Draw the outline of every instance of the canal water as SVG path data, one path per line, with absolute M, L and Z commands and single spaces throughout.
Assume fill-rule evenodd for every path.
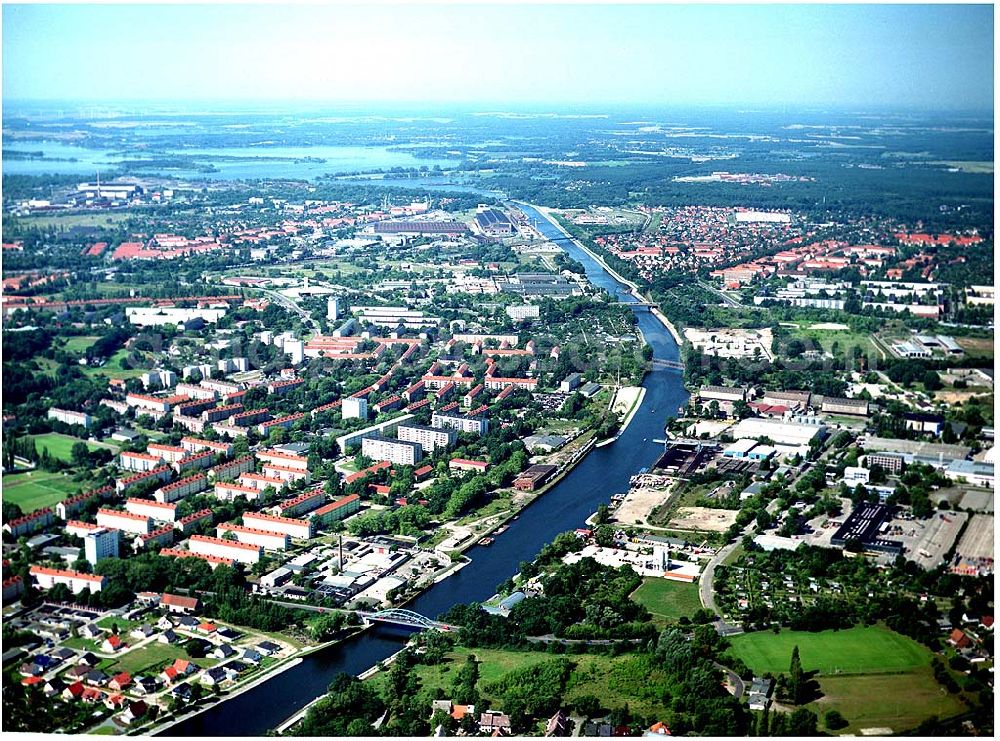
M 431 587 L 406 607 L 434 619 L 455 604 L 484 601 L 494 594 L 496 586 L 516 573 L 521 562 L 530 560 L 559 533 L 581 527 L 601 502 L 606 504 L 612 494 L 627 490 L 630 477 L 654 462 L 663 448 L 653 441 L 663 437 L 665 423 L 687 400 L 680 370 L 655 368 L 644 378 L 645 396 L 632 421 L 615 443 L 592 450 L 564 479 L 525 509 L 490 547 L 475 547 L 465 553 L 472 561 L 455 574 Z M 406 640 L 376 629 L 306 657 L 299 665 L 245 692 L 164 731 L 162 735 L 249 736 L 266 734 L 323 693 L 335 674 L 342 671 L 356 676 L 399 650 Z M 635 302 L 628 289 L 607 273 L 589 254 L 567 240 L 544 216 L 529 206 L 520 207 L 545 236 L 554 240 L 585 267 L 588 278 L 623 302 Z M 648 310 L 635 308 L 640 328 L 656 359 L 679 361 L 679 350 L 671 335 Z

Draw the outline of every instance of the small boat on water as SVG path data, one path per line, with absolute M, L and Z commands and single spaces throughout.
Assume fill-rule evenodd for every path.
M 498 528 L 494 531 L 494 536 L 497 536 L 501 534 L 506 531 L 508 526 L 505 525 Z
M 483 546 L 487 546 L 491 545 L 494 541 L 493 537 L 486 537 L 478 541 L 478 545 Z

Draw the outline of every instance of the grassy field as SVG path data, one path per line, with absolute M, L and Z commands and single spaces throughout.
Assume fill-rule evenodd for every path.
M 81 336 L 77 337 L 71 337 L 66 340 L 64 348 L 68 353 L 83 355 L 87 349 L 91 347 L 99 338 L 95 336 Z
M 890 728 L 895 732 L 912 729 L 934 714 L 943 719 L 960 713 L 966 708 L 956 695 L 949 694 L 935 681 L 931 669 L 927 667 L 898 674 L 873 674 L 858 676 L 832 676 L 820 678 L 821 698 L 807 706 L 821 718 L 830 710 L 838 710 L 851 725 L 836 732 L 842 734 L 858 734 L 864 728 Z
M 662 714 L 665 709 L 662 699 L 667 683 L 665 675 L 646 657 L 623 656 L 573 655 L 566 657 L 575 665 L 566 686 L 564 699 L 568 702 L 585 695 L 595 695 L 608 710 L 627 704 L 632 712 L 648 715 Z M 461 648 L 447 654 L 446 662 L 433 666 L 420 665 L 416 670 L 421 684 L 421 691 L 429 703 L 438 687 L 444 692 L 444 698 L 449 696 L 452 679 L 471 652 L 479 662 L 480 679 L 477 686 L 481 693 L 487 685 L 512 671 L 554 659 L 553 655 L 543 652 L 532 652 Z M 380 685 L 386 681 L 386 673 L 380 673 L 367 680 Z M 483 693 L 487 699 L 496 704 L 497 699 Z
M 798 646 L 803 669 L 807 671 L 818 671 L 820 675 L 845 674 L 869 674 L 901 672 L 929 666 L 931 659 L 930 651 L 913 640 L 880 626 L 869 626 L 837 631 L 826 631 L 815 633 L 801 631 L 761 632 L 743 634 L 732 638 L 729 653 L 741 659 L 757 673 L 780 673 L 788 671 L 793 647 Z
M 689 617 L 701 606 L 697 585 L 671 581 L 658 578 L 645 578 L 643 583 L 631 596 L 632 600 L 646 607 L 654 617 L 654 622 L 660 625 L 675 621 L 683 616 Z
M 116 452 L 118 447 L 108 444 L 100 444 L 87 441 L 71 436 L 58 433 L 46 433 L 46 434 L 30 436 L 30 439 L 34 440 L 39 454 L 44 449 L 48 449 L 50 455 L 60 460 L 68 462 L 72 460 L 71 453 L 72 446 L 78 442 L 85 442 L 90 450 L 95 450 L 106 448 Z
M 110 378 L 126 379 L 139 377 L 147 372 L 148 368 L 139 367 L 126 369 L 122 369 L 120 363 L 121 359 L 129 356 L 129 352 L 125 349 L 121 348 L 113 354 L 103 366 L 84 366 L 82 369 L 84 374 L 91 377 L 101 375 Z M 147 365 L 147 363 L 142 363 L 142 365 Z
M 807 350 L 821 348 L 823 351 L 833 353 L 833 346 L 835 342 L 839 345 L 836 355 L 842 357 L 850 357 L 854 347 L 860 347 L 862 353 L 866 356 L 879 355 L 867 333 L 858 333 L 847 330 L 828 330 L 805 328 L 790 331 L 791 337 L 801 340 L 805 345 Z
M 164 665 L 171 663 L 178 658 L 189 658 L 184 649 L 176 645 L 162 644 L 153 642 L 139 649 L 132 650 L 109 662 L 104 666 L 102 661 L 102 671 L 111 674 L 127 671 L 134 676 L 162 669 Z M 215 666 L 218 660 L 210 658 L 199 658 L 194 660 L 201 668 Z
M 130 216 L 125 213 L 102 213 L 98 214 L 78 214 L 35 216 L 24 218 L 24 225 L 28 227 L 46 228 L 50 227 L 69 228 L 76 226 L 111 226 L 126 221 Z
M 49 506 L 52 506 L 76 492 L 81 487 L 78 482 L 74 482 L 72 476 L 35 470 L 28 472 L 3 475 L 2 480 L 2 496 L 4 501 L 16 504 L 26 513 Z

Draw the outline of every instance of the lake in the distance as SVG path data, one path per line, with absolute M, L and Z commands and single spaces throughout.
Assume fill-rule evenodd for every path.
M 443 158 L 420 158 L 407 151 L 378 146 L 259 146 L 216 148 L 180 148 L 154 153 L 141 148 L 130 153 L 117 150 L 92 149 L 55 141 L 19 141 L 15 143 L 4 143 L 3 152 L 41 152 L 45 159 L 18 159 L 3 157 L 2 174 L 42 175 L 49 174 L 96 175 L 97 171 L 112 172 L 121 161 L 153 157 L 166 158 L 176 155 L 204 157 L 204 163 L 213 165 L 219 172 L 202 173 L 194 169 L 153 168 L 136 174 L 159 175 L 185 178 L 230 180 L 267 178 L 314 179 L 325 174 L 340 174 L 381 169 L 431 167 L 452 168 L 459 164 L 458 160 Z M 213 157 L 246 157 L 254 160 L 242 161 L 217 160 Z M 324 161 L 303 161 L 306 157 Z M 286 158 L 277 161 L 269 158 Z

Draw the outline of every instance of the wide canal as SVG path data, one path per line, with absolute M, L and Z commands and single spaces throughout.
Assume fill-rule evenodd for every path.
M 432 586 L 406 607 L 434 619 L 455 604 L 484 601 L 494 594 L 498 585 L 516 573 L 520 562 L 530 560 L 559 533 L 580 527 L 601 503 L 606 503 L 613 493 L 627 491 L 629 478 L 654 462 L 662 447 L 653 441 L 663 437 L 665 421 L 688 401 L 681 374 L 654 361 L 679 361 L 679 350 L 671 335 L 650 312 L 636 307 L 635 311 L 644 339 L 653 347 L 654 367 L 642 383 L 647 391 L 633 420 L 615 443 L 592 450 L 563 480 L 529 506 L 490 547 L 475 547 L 465 553 L 472 561 L 455 574 Z M 165 730 L 162 735 L 195 736 L 263 736 L 322 694 L 338 671 L 358 675 L 399 650 L 404 639 L 370 629 L 356 638 L 307 656 L 300 664 L 251 689 Z M 585 267 L 588 279 L 625 303 L 635 302 L 627 287 L 612 277 L 594 258 L 571 242 L 543 215 L 529 206 L 520 207 L 545 237 L 554 240 Z

